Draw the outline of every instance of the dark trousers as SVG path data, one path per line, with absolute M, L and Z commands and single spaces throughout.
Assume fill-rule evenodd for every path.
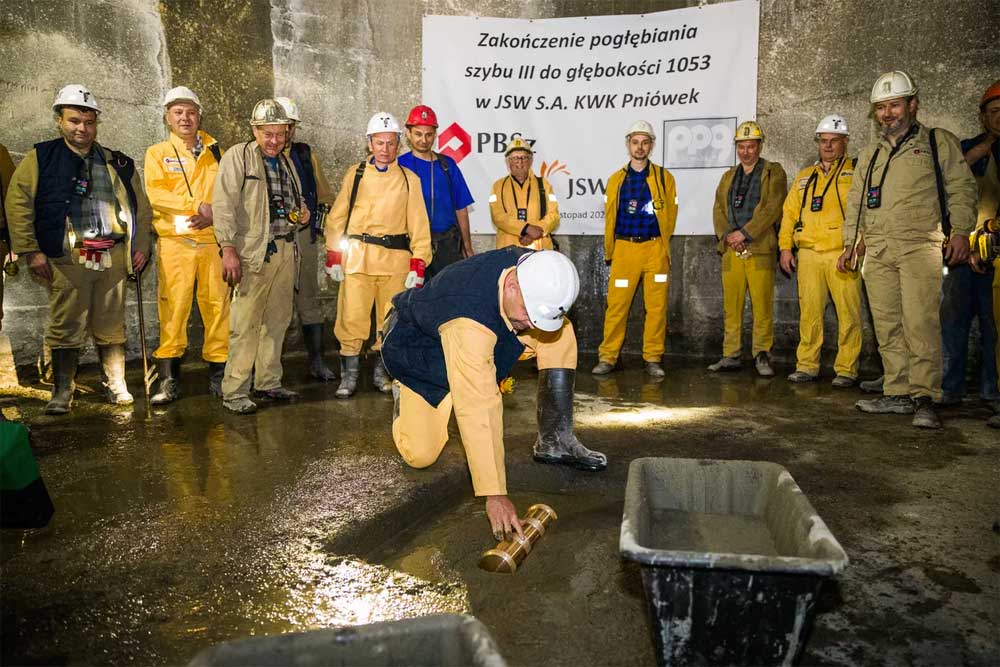
M 432 233 L 432 249 L 433 255 L 431 264 L 426 268 L 425 279 L 429 280 L 446 267 L 463 259 L 462 244 L 462 234 L 457 224 L 442 233 Z
M 981 365 L 979 394 L 982 399 L 992 400 L 1000 398 L 997 388 L 998 374 L 995 352 L 998 334 L 992 308 L 992 289 L 993 273 L 992 269 L 983 274 L 975 273 L 968 264 L 950 268 L 943 284 L 943 296 L 940 313 L 943 347 L 943 372 L 942 391 L 946 400 L 964 397 L 966 390 L 966 367 L 970 329 L 973 318 L 978 316 L 980 333 Z

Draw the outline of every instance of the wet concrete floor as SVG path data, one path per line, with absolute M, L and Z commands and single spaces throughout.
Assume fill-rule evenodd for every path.
M 581 372 L 577 386 L 578 433 L 586 443 L 607 453 L 612 463 L 604 474 L 588 474 L 532 464 L 535 376 L 525 365 L 514 394 L 505 398 L 505 425 L 510 491 L 519 508 L 547 501 L 561 516 L 516 575 L 490 575 L 476 569 L 479 553 L 493 545 L 481 503 L 473 500 L 457 431 L 435 467 L 417 472 L 400 463 L 390 439 L 391 400 L 365 387 L 353 401 L 335 401 L 332 387 L 306 381 L 303 362 L 289 360 L 285 384 L 302 391 L 302 400 L 290 405 L 267 405 L 253 417 L 232 416 L 206 394 L 204 368 L 185 368 L 183 400 L 147 415 L 141 402 L 133 409 L 104 406 L 95 394 L 82 395 L 68 419 L 42 415 L 47 390 L 39 386 L 0 399 L 7 417 L 19 416 L 30 425 L 41 471 L 58 510 L 49 528 L 0 533 L 0 650 L 3 664 L 183 664 L 205 646 L 233 638 L 446 612 L 473 613 L 487 625 L 511 665 L 650 664 L 653 660 L 638 569 L 616 556 L 627 463 L 638 455 L 767 460 L 785 465 L 852 558 L 840 582 L 824 594 L 804 663 L 832 665 L 906 664 L 1000 664 L 1000 537 L 997 533 L 1000 436 L 983 424 L 988 413 L 973 402 L 945 413 L 945 430 L 917 432 L 903 416 L 865 417 L 852 408 L 859 392 L 755 378 L 749 371 L 721 376 L 708 375 L 700 362 L 672 360 L 665 382 L 648 383 L 634 360 L 602 383 Z M 138 371 L 130 371 L 130 387 L 140 387 Z M 92 369 L 81 384 L 97 386 Z

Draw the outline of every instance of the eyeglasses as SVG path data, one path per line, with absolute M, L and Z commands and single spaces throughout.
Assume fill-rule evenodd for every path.
M 510 162 L 527 162 L 531 160 L 531 156 L 511 156 L 506 159 Z

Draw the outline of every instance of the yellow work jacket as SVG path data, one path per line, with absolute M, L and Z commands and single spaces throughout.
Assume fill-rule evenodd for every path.
M 538 190 L 538 177 L 530 172 L 523 185 L 509 175 L 498 180 L 493 184 L 489 200 L 492 222 L 497 227 L 496 247 L 520 246 L 520 234 L 526 224 L 536 225 L 543 230 L 544 236 L 527 247 L 552 249 L 550 235 L 558 225 L 560 220 L 557 199 L 550 183 L 543 177 L 542 182 L 546 199 L 546 215 L 541 219 L 541 205 Z M 518 219 L 518 207 L 527 209 L 527 218 L 524 222 Z
M 147 195 L 153 210 L 153 225 L 159 237 L 183 236 L 200 244 L 212 244 L 216 242 L 213 230 L 209 227 L 197 231 L 186 229 L 186 225 L 176 218 L 185 219 L 196 214 L 201 203 L 212 204 L 212 196 L 219 165 L 209 147 L 217 144 L 216 140 L 203 131 L 198 131 L 204 148 L 196 160 L 184 141 L 172 132 L 167 140 L 149 147 L 145 156 L 144 178 Z
M 908 136 L 892 159 L 887 174 L 885 170 L 892 147 L 886 140 L 881 139 L 865 148 L 859 156 L 848 200 L 842 242 L 845 247 L 854 243 L 860 209 L 860 231 L 869 249 L 879 251 L 889 241 L 911 246 L 931 242 L 939 245 L 944 241 L 936 182 L 928 129 L 920 125 L 915 133 Z M 967 236 L 973 231 L 976 220 L 976 182 L 964 158 L 957 136 L 939 127 L 936 132 L 941 170 L 951 219 L 952 233 Z M 868 209 L 866 187 L 881 185 L 881 202 L 878 208 Z M 878 154 L 871 172 L 870 183 L 865 183 L 876 148 Z
M 662 247 L 669 261 L 670 249 L 670 240 L 675 230 L 678 208 L 675 179 L 667 169 L 650 162 L 647 182 L 652 198 L 655 213 L 663 242 Z M 608 179 L 605 198 L 605 234 L 604 247 L 606 260 L 610 261 L 613 255 L 615 240 L 614 234 L 619 203 L 620 190 L 628 170 L 628 164 L 616 171 Z
M 346 274 L 386 275 L 404 274 L 410 271 L 410 257 L 418 258 L 429 264 L 432 258 L 430 229 L 419 176 L 394 161 L 385 172 L 380 172 L 369 158 L 360 182 L 347 231 L 349 202 L 357 168 L 356 164 L 347 169 L 341 184 L 341 188 L 327 219 L 325 233 L 327 250 L 343 252 L 343 267 Z M 347 237 L 362 234 L 377 236 L 408 234 L 410 250 L 406 251 L 388 248 Z M 342 238 L 348 241 L 346 250 L 340 247 Z
M 776 250 L 777 230 L 782 214 L 782 209 L 787 192 L 786 174 L 779 163 L 764 160 L 764 167 L 761 175 L 760 200 L 752 215 L 751 220 L 743 227 L 752 239 L 750 247 L 752 253 L 759 254 Z M 726 251 L 725 237 L 735 229 L 729 222 L 728 197 L 737 169 L 742 169 L 742 165 L 738 164 L 724 173 L 717 188 L 713 212 L 713 220 L 715 233 L 718 240 L 717 249 L 721 255 Z
M 220 247 L 233 247 L 246 265 L 245 269 L 254 272 L 260 271 L 264 262 L 267 246 L 271 239 L 270 227 L 271 215 L 266 169 L 262 152 L 253 140 L 232 146 L 224 155 L 220 163 L 213 195 L 213 226 L 215 237 Z M 293 190 L 301 194 L 301 187 L 295 167 L 289 159 L 281 154 L 282 163 L 293 182 Z M 300 199 L 296 206 L 304 206 L 304 201 Z
M 25 156 L 13 174 L 5 198 L 6 213 L 12 251 L 21 254 L 40 251 L 34 225 L 35 219 L 35 202 L 39 181 L 39 167 L 36 149 L 32 148 Z M 118 205 L 119 223 L 123 226 L 125 251 L 128 273 L 132 273 L 132 252 L 139 251 L 149 258 L 152 213 L 137 168 L 132 175 L 130 185 L 136 199 L 136 216 L 133 220 L 130 199 L 125 185 L 112 165 L 112 155 L 110 150 L 95 143 L 95 147 L 102 151 Z M 64 240 L 64 250 L 69 253 L 69 240 L 68 235 Z
M 831 165 L 829 173 L 825 173 L 818 162 L 800 171 L 795 177 L 785 199 L 778 241 L 780 250 L 790 250 L 794 248 L 807 248 L 819 252 L 842 250 L 843 226 L 848 197 L 854 173 L 852 160 L 845 156 Z M 812 211 L 813 197 L 823 197 L 820 211 Z

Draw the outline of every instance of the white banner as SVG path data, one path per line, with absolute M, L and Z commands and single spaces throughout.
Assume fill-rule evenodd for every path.
M 679 212 L 676 234 L 713 234 L 712 211 L 715 189 L 724 170 L 735 163 L 733 136 L 737 122 L 756 117 L 759 0 L 738 1 L 642 15 L 527 20 L 427 15 L 423 21 L 423 102 L 435 109 L 439 119 L 439 150 L 457 160 L 476 201 L 470 216 L 474 233 L 494 233 L 487 202 L 492 183 L 507 173 L 503 153 L 512 137 L 523 136 L 535 149 L 534 170 L 550 180 L 557 196 L 562 219 L 557 234 L 604 234 L 603 193 L 609 175 L 628 161 L 624 136 L 628 127 L 639 118 L 651 122 L 658 136 L 652 159 L 670 169 L 677 181 Z

